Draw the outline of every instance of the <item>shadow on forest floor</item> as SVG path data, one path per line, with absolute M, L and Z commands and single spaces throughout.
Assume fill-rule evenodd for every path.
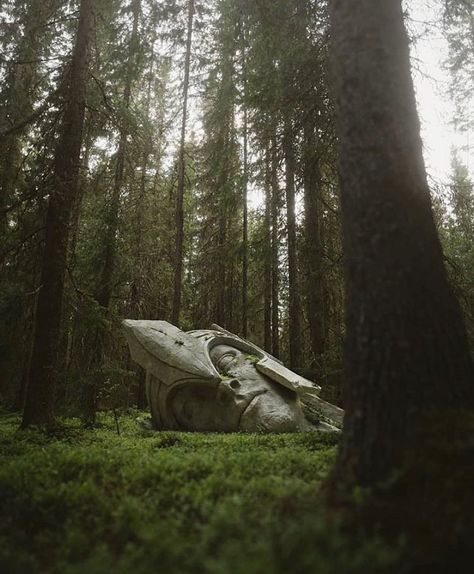
M 83 431 L 78 421 L 71 418 L 61 436 L 49 436 L 33 431 L 18 431 L 19 419 L 13 415 L 0 415 L 0 571 L 6 574 L 46 572 L 66 574 L 105 574 L 206 573 L 225 574 L 282 573 L 301 574 L 310 572 L 342 574 L 380 571 L 393 562 L 395 553 L 379 542 L 348 539 L 335 527 L 327 524 L 318 508 L 317 490 L 333 461 L 337 436 L 306 434 L 280 435 L 161 433 L 141 430 L 135 422 L 138 412 L 120 416 L 121 435 L 116 433 L 113 415 L 105 413 L 100 416 L 100 428 Z

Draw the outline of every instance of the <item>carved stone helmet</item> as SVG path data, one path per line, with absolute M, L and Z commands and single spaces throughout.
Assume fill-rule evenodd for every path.
M 286 368 L 276 359 L 255 345 L 236 336 L 215 325 L 212 330 L 201 330 L 185 332 L 165 321 L 143 321 L 125 320 L 123 326 L 133 359 L 147 371 L 146 389 L 154 427 L 158 429 L 174 429 L 194 431 L 246 431 L 289 432 L 314 428 L 304 415 L 298 396 L 318 394 L 321 388 Z

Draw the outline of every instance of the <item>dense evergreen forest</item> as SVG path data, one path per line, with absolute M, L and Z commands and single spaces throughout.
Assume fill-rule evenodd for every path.
M 52 287 L 56 294 L 46 294 L 44 325 L 40 327 L 42 361 L 48 362 L 59 387 L 58 406 L 91 417 L 99 399 L 109 395 L 125 406 L 140 403 L 139 374 L 134 373 L 118 331 L 120 317 L 166 319 L 187 328 L 205 327 L 214 322 L 257 343 L 295 368 L 308 370 L 315 379 L 327 378 L 336 399 L 340 400 L 343 297 L 339 207 L 332 104 L 327 93 L 327 17 L 325 4 L 306 2 L 296 8 L 289 2 L 96 2 L 82 6 L 83 27 L 78 28 L 78 6 L 69 2 L 8 3 L 3 33 L 4 61 L 2 180 L 3 229 L 2 234 L 2 389 L 6 402 L 21 407 L 28 375 L 28 355 L 35 346 L 34 310 L 42 283 L 42 254 L 51 237 Z M 51 203 L 58 178 L 68 182 L 68 197 L 53 217 L 64 222 L 51 221 Z M 59 164 L 68 145 L 75 158 L 67 167 Z M 59 347 L 46 360 L 44 347 Z M 67 119 L 68 105 L 76 116 Z M 57 353 L 60 361 L 51 366 Z
M 452 150 L 450 182 L 427 182 L 410 64 L 410 2 L 383 0 L 7 0 L 0 3 L 0 402 L 5 433 L 1 456 L 11 470 L 0 476 L 0 484 L 9 495 L 0 534 L 0 562 L 8 572 L 105 572 L 111 555 L 120 571 L 149 573 L 162 562 L 168 572 L 319 572 L 348 572 L 448 572 L 448 563 L 460 567 L 473 533 L 472 432 L 474 425 L 474 183 L 461 150 Z M 186 331 L 218 325 L 261 347 L 299 374 L 321 385 L 323 398 L 346 409 L 342 437 L 228 437 L 150 433 L 134 429 L 130 417 L 147 409 L 144 371 L 131 360 L 120 326 L 123 319 L 166 320 Z M 41 466 L 35 448 L 49 449 L 41 480 L 55 490 L 54 468 L 67 483 L 67 443 L 79 453 L 70 465 L 97 477 L 109 443 L 113 446 L 113 460 L 126 469 L 114 483 L 117 466 L 104 462 L 104 483 L 131 504 L 118 519 L 106 505 L 91 530 L 104 543 L 81 570 L 81 557 L 90 543 L 74 523 L 64 552 L 51 564 L 32 531 L 33 546 L 22 537 L 23 513 L 33 512 L 14 485 Z M 467 131 L 473 127 L 469 106 L 474 88 L 474 7 L 471 0 L 438 0 L 439 30 L 449 44 L 448 68 L 458 128 Z M 121 552 L 127 543 L 151 550 L 154 530 L 108 531 L 100 521 L 122 527 L 135 512 L 153 525 L 174 500 L 179 511 L 168 527 L 177 531 L 151 559 Z M 268 486 L 260 492 L 256 479 L 240 508 L 232 496 L 239 496 L 239 481 L 229 484 L 229 498 L 216 494 L 230 469 L 249 480 L 253 465 L 243 451 L 248 448 L 262 467 L 255 473 Z M 246 542 L 250 558 L 237 568 L 238 547 L 219 546 L 219 523 L 206 505 L 214 502 L 221 513 L 223 531 Z M 134 489 L 149 491 L 153 472 L 167 489 L 148 515 Z M 177 477 L 176 495 L 151 461 L 155 449 Z M 326 551 L 304 551 L 298 546 L 299 520 Z M 287 542 L 299 557 L 292 570 L 292 553 L 274 554 L 270 565 L 257 556 Z M 26 481 L 38 514 L 48 513 L 48 502 Z M 44 516 L 35 527 L 50 529 L 45 548 L 56 547 L 58 534 Z M 260 523 L 251 510 L 254 496 L 270 509 Z M 56 512 L 90 518 L 78 501 Z M 141 448 L 147 461 L 134 479 L 127 455 L 139 465 Z M 195 479 L 200 487 L 186 497 L 179 488 Z M 393 554 L 404 536 L 403 570 Z M 215 542 L 223 555 L 213 563 L 206 558 Z M 324 509 L 315 518 L 304 510 L 305 501 Z M 189 558 L 174 548 L 188 534 Z M 218 468 L 214 488 L 205 483 L 215 462 Z M 107 489 L 89 492 L 97 507 Z M 262 546 L 252 544 L 247 532 L 262 535 Z M 66 496 L 83 496 L 79 481 Z M 32 551 L 18 557 L 14 549 L 24 544 Z M 361 544 L 365 533 L 384 537 Z M 263 473 L 274 472 L 275 483 L 266 482 Z M 232 512 L 242 512 L 233 532 Z M 186 530 L 186 522 L 195 520 L 197 531 Z

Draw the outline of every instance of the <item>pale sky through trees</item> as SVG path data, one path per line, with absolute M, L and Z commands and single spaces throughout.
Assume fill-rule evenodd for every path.
M 459 156 L 473 173 L 474 167 L 470 132 L 458 132 L 453 124 L 454 106 L 449 96 L 450 75 L 445 65 L 449 52 L 448 45 L 442 29 L 442 7 L 439 0 L 410 0 L 405 3 L 410 15 L 409 31 L 417 37 L 416 42 L 412 45 L 413 73 L 416 89 L 419 113 L 422 124 L 422 135 L 426 165 L 429 176 L 439 183 L 446 183 L 450 175 L 451 152 L 455 147 L 459 152 Z
M 454 105 L 449 94 L 451 80 L 449 70 L 445 67 L 449 52 L 448 43 L 443 30 L 442 7 L 440 0 L 406 0 L 405 6 L 409 13 L 408 29 L 413 41 L 411 46 L 413 75 L 416 91 L 419 115 L 421 120 L 425 162 L 431 186 L 442 186 L 448 183 L 451 171 L 451 161 L 452 151 L 456 149 L 461 159 L 467 166 L 472 174 L 474 172 L 473 133 L 457 131 L 453 123 L 454 115 Z M 260 207 L 263 203 L 263 191 L 252 187 L 249 198 L 251 207 Z M 301 201 L 298 201 L 298 211 L 302 209 Z M 474 97 L 470 108 L 474 111 Z
M 448 182 L 451 170 L 451 155 L 454 148 L 458 150 L 459 156 L 473 174 L 474 168 L 474 155 L 467 150 L 472 146 L 470 133 L 458 132 L 453 124 L 454 106 L 449 95 L 450 75 L 446 67 L 449 50 L 443 27 L 442 8 L 442 0 L 405 0 L 404 4 L 409 16 L 407 23 L 412 43 L 411 47 L 412 57 L 412 67 L 418 103 L 418 111 L 421 119 L 425 161 L 431 185 L 442 185 Z M 188 139 L 199 140 L 203 134 L 200 112 L 200 100 L 195 86 L 191 86 L 192 94 L 190 103 Z M 251 208 L 261 207 L 263 203 L 263 190 L 251 184 L 249 192 L 249 203 Z M 170 146 L 165 164 L 171 164 L 174 157 L 174 146 L 177 145 L 178 128 L 169 137 Z M 303 208 L 298 201 L 298 210 Z M 176 80 L 180 82 L 178 70 Z M 474 100 L 471 107 L 474 111 Z

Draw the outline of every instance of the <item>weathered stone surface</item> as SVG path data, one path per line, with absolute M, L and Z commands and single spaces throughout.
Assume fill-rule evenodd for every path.
M 292 432 L 306 430 L 330 430 L 341 426 L 343 410 L 323 401 L 317 395 L 321 388 L 289 370 L 276 359 L 258 347 L 215 325 L 213 330 L 204 330 L 185 332 L 164 321 L 139 321 L 127 320 L 122 323 L 133 359 L 147 371 L 147 395 L 155 428 L 200 431 Z

